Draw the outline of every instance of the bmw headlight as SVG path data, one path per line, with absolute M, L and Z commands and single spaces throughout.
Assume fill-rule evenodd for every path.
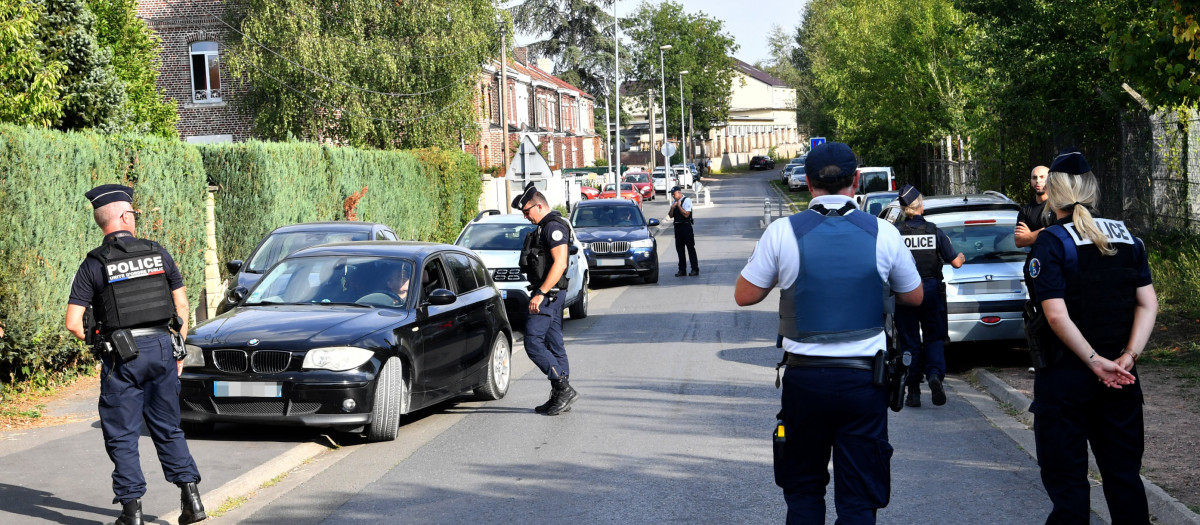
M 373 351 L 355 347 L 327 347 L 311 349 L 306 353 L 302 367 L 306 369 L 322 369 L 334 371 L 342 371 L 354 369 L 367 362 L 374 355 Z
M 585 242 L 581 242 L 582 248 L 585 250 L 590 250 L 591 248 L 591 243 Z
M 187 344 L 185 346 L 187 353 L 183 361 L 183 367 L 187 368 L 192 367 L 203 367 L 205 363 L 203 355 L 203 350 L 198 346 Z
M 648 249 L 653 247 L 653 240 L 654 239 L 650 238 L 634 241 L 630 243 L 630 247 L 634 249 Z

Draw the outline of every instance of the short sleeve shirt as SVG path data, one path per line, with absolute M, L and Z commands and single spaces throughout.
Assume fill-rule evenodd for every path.
M 108 284 L 104 273 L 104 269 L 100 261 L 92 257 L 86 257 L 79 267 L 72 281 L 68 304 L 87 307 L 92 305 L 94 298 Z M 179 269 L 167 249 L 160 247 L 169 287 L 172 291 L 183 287 L 184 283 Z M 128 232 L 120 231 L 105 236 L 104 242 L 109 242 L 121 237 L 132 237 Z
M 692 203 L 690 199 L 691 198 L 683 197 L 682 201 L 680 206 L 683 211 L 690 213 L 692 212 Z
M 1018 222 L 1024 222 L 1031 232 L 1053 225 L 1055 221 L 1045 202 L 1040 203 L 1035 202 L 1022 206 L 1018 214 Z
M 1026 282 L 1032 284 L 1033 295 L 1039 302 L 1049 299 L 1063 299 L 1066 294 L 1066 280 L 1064 274 L 1065 250 L 1061 239 L 1055 235 L 1039 235 L 1028 256 L 1025 270 Z M 1140 287 L 1152 284 L 1152 277 L 1142 240 L 1135 237 L 1134 241 L 1142 255 L 1136 262 L 1137 279 L 1136 286 Z M 1071 220 L 1066 220 L 1055 224 L 1068 224 Z
M 558 220 L 554 220 L 548 215 L 541 223 L 543 235 L 543 244 L 547 249 L 551 249 L 555 247 L 569 244 L 570 238 L 568 227 Z
M 740 275 L 750 283 L 761 288 L 777 287 L 783 289 L 790 287 L 799 275 L 799 248 L 789 220 L 777 220 L 767 228 Z M 878 234 L 876 238 L 876 265 L 880 278 L 889 284 L 892 290 L 902 293 L 910 292 L 921 286 L 922 282 L 910 252 L 904 245 L 898 229 L 882 219 L 875 218 L 878 222 Z M 786 338 L 783 342 L 785 351 L 805 355 L 835 357 L 869 357 L 885 345 L 885 336 L 882 332 L 878 336 L 864 340 L 838 343 L 803 343 Z M 838 209 L 853 201 L 848 197 L 837 195 L 815 197 L 809 205 L 821 204 L 828 209 Z M 856 210 L 849 213 L 866 213 Z

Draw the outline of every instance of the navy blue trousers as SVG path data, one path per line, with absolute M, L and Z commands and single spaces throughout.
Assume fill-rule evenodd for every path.
M 834 498 L 838 524 L 854 525 L 875 523 L 877 509 L 887 506 L 890 496 L 890 461 L 893 450 L 887 439 L 886 389 L 873 385 L 871 371 L 840 368 L 788 367 L 783 377 L 782 408 L 779 417 L 787 428 L 785 443 L 776 443 L 774 465 L 776 482 L 783 490 L 788 509 L 787 524 L 825 524 L 825 492 L 830 478 L 827 467 L 832 453 L 834 474 Z
M 531 361 L 552 381 L 567 378 L 569 374 L 569 365 L 562 333 L 563 314 L 565 295 L 565 290 L 552 300 L 548 298 L 542 303 L 538 314 L 529 314 L 526 321 L 526 329 L 524 337 L 524 347 Z
M 1043 484 L 1054 506 L 1046 524 L 1089 524 L 1090 492 L 1087 455 L 1089 442 L 1103 481 L 1102 487 L 1114 525 L 1149 524 L 1148 504 L 1139 474 L 1144 447 L 1143 398 L 1139 382 L 1119 389 L 1106 388 L 1069 350 L 1059 363 L 1037 372 L 1034 385 L 1035 399 L 1033 403 L 1035 442 Z
M 687 268 L 687 262 L 690 261 L 693 271 L 698 271 L 698 260 L 695 245 L 693 225 L 686 223 L 682 224 L 676 223 L 674 227 L 675 244 L 677 253 L 679 269 L 680 272 L 686 272 Z
M 909 385 L 919 384 L 925 376 L 935 376 L 944 380 L 946 366 L 944 352 L 944 341 L 947 336 L 946 315 L 946 304 L 941 295 L 939 281 L 935 279 L 922 279 L 924 298 L 922 304 L 917 306 L 897 305 L 895 319 L 900 351 L 909 351 L 913 358 L 907 381 Z
M 106 450 L 115 467 L 113 474 L 114 504 L 140 498 L 147 491 L 139 457 L 138 442 L 144 421 L 154 445 L 167 481 L 173 483 L 199 482 L 201 478 L 180 428 L 180 385 L 170 337 L 164 334 L 135 338 L 140 355 L 122 364 L 114 354 L 102 358 L 101 385 L 98 407 Z

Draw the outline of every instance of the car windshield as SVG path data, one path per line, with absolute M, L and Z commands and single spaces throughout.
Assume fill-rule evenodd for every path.
M 645 173 L 628 173 L 624 175 L 623 181 L 631 183 L 636 182 L 640 183 L 649 182 L 649 176 Z
M 666 175 L 665 176 L 665 171 L 658 171 L 656 170 L 651 176 L 655 179 L 665 179 Z
M 1015 243 L 1013 224 L 1008 222 L 996 222 L 987 224 L 974 224 L 944 227 L 940 229 L 949 237 L 956 251 L 965 254 L 967 264 L 992 263 L 1002 261 L 1024 261 L 1028 252 L 1029 248 L 1018 248 Z
M 507 250 L 518 251 L 522 249 L 525 236 L 537 226 L 530 224 L 521 224 L 471 224 L 463 232 L 456 244 L 474 250 Z
M 356 232 L 302 231 L 298 232 L 277 233 L 269 237 L 255 254 L 247 266 L 245 271 L 252 273 L 260 273 L 271 267 L 274 263 L 299 250 L 321 244 L 368 240 L 369 232 L 362 231 Z
M 400 308 L 406 307 L 412 294 L 408 293 L 413 274 L 413 264 L 408 260 L 384 257 L 352 256 L 316 256 L 286 259 L 275 265 L 251 291 L 244 305 L 313 304 Z
M 585 207 L 578 207 L 572 215 L 572 226 L 579 228 L 598 227 L 620 227 L 645 226 L 645 220 L 639 210 L 634 206 L 587 206 Z
M 860 192 L 865 193 L 876 191 L 885 191 L 889 190 L 887 172 L 883 170 L 875 170 L 873 171 L 860 171 Z

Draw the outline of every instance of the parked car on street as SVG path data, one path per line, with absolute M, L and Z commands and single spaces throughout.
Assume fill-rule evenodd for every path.
M 864 194 L 879 191 L 897 191 L 894 173 L 892 167 L 860 167 L 859 170 L 860 175 L 859 194 Z
M 519 258 L 525 237 L 537 227 L 519 214 L 501 214 L 499 210 L 486 210 L 481 212 L 461 231 L 454 244 L 470 249 L 484 262 L 495 285 L 500 291 L 510 322 L 521 329 L 527 316 L 530 290 L 528 276 L 520 271 Z M 587 259 L 582 254 L 583 245 L 576 238 L 569 252 L 566 274 L 568 278 L 568 289 L 559 293 L 565 294 L 565 303 L 570 319 L 582 319 L 588 315 L 588 288 L 590 276 Z
M 768 156 L 755 156 L 751 158 L 749 165 L 749 169 L 754 170 L 766 170 L 775 168 L 775 163 L 774 159 Z
M 262 239 L 247 259 L 250 263 L 245 263 L 241 260 L 231 260 L 226 263 L 226 269 L 232 275 L 222 301 L 217 306 L 216 311 L 218 315 L 232 308 L 237 302 L 231 293 L 238 288 L 249 289 L 259 280 L 264 272 L 277 261 L 298 250 L 321 244 L 357 241 L 384 240 L 398 240 L 394 231 L 382 224 L 370 222 L 348 221 L 329 221 L 296 224 L 284 226 L 275 229 Z
M 587 200 L 599 198 L 600 190 L 597 188 L 584 184 L 580 185 L 581 191 L 581 200 Z
M 590 273 L 594 276 L 620 276 L 639 277 L 646 283 L 657 283 L 659 270 L 656 239 L 649 228 L 660 225 L 659 219 L 645 219 L 640 208 L 627 201 L 619 200 L 597 200 L 579 203 L 570 215 L 570 221 L 578 239 L 583 245 Z
M 623 176 L 623 182 L 631 183 L 638 190 L 641 195 L 643 200 L 654 200 L 655 196 L 655 192 L 650 178 L 650 174 L 646 172 L 627 172 Z
M 209 430 L 217 422 L 315 426 L 364 433 L 369 441 L 394 440 L 403 415 L 464 395 L 488 400 L 504 398 L 510 383 L 512 334 L 501 297 L 482 262 L 469 249 L 443 244 L 400 242 L 360 242 L 317 246 L 296 252 L 277 262 L 231 311 L 197 325 L 190 333 L 180 383 L 181 420 L 192 430 Z
M 797 169 L 803 171 L 804 167 L 804 163 L 793 160 L 787 164 L 781 172 L 781 184 L 788 185 L 788 177 Z
M 606 184 L 603 189 L 600 195 L 600 199 L 626 199 L 634 202 L 640 208 L 642 200 L 641 193 L 630 183 L 620 183 L 619 194 L 616 184 Z
M 809 189 L 806 176 L 806 173 L 803 165 L 796 165 L 789 174 L 788 179 L 788 187 L 789 191 L 800 191 Z
M 1028 296 L 1023 277 L 1023 268 L 1029 248 L 1018 248 L 1015 243 L 1014 232 L 1019 205 L 998 192 L 990 191 L 980 194 L 924 197 L 924 218 L 940 227 L 953 243 L 955 251 L 963 253 L 967 260 L 958 270 L 947 264 L 942 267 L 946 287 L 948 330 L 950 342 L 994 340 L 1018 340 L 1024 338 L 1022 312 Z M 904 216 L 898 202 L 894 200 L 884 210 L 884 219 L 896 223 Z
M 659 166 L 654 169 L 651 175 L 653 188 L 656 193 L 665 193 L 671 188 L 678 184 L 678 179 L 673 171 L 668 175 L 666 167 Z

